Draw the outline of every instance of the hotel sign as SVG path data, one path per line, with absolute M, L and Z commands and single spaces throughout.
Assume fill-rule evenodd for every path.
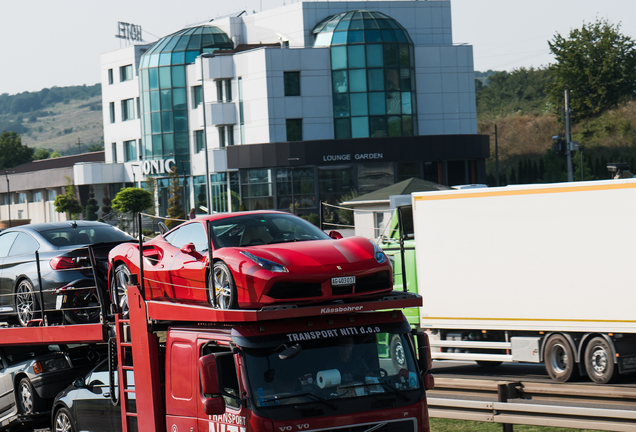
M 168 174 L 173 166 L 177 164 L 174 158 L 170 158 L 172 159 L 144 161 L 142 166 L 144 175 L 163 174 Z
M 343 154 L 322 155 L 322 162 L 332 162 L 349 161 L 356 160 L 354 161 L 371 160 L 377 160 L 384 159 L 383 153 L 357 153 L 353 154 L 349 153 Z
M 131 41 L 135 41 L 142 42 L 142 30 L 141 26 L 124 22 L 118 22 L 118 32 L 115 36 L 116 38 L 125 39 Z

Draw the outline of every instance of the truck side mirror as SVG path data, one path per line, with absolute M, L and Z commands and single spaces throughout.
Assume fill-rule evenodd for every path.
M 342 234 L 337 231 L 333 230 L 328 233 L 329 237 L 335 240 L 341 239 L 343 238 Z
M 204 411 L 206 415 L 220 415 L 225 413 L 225 402 L 223 397 L 214 397 L 205 399 L 204 404 Z
M 429 339 L 427 334 L 423 332 L 417 332 L 416 335 L 417 340 L 418 362 L 419 367 L 422 374 L 428 373 L 432 368 L 432 358 Z
M 203 394 L 216 395 L 220 395 L 219 375 L 215 356 L 212 354 L 201 357 L 199 361 L 200 365 L 200 371 L 202 387 Z

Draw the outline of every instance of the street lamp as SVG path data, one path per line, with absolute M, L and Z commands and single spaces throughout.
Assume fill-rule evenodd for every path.
M 8 206 L 9 224 L 9 228 L 13 227 L 12 226 L 11 215 L 11 201 L 12 201 L 10 189 L 10 184 L 8 176 L 8 173 L 14 173 L 14 171 L 10 171 L 6 170 L 4 172 L 7 184 L 7 190 Z
M 212 58 L 216 56 L 212 53 L 201 53 L 199 57 L 201 65 L 201 103 L 203 106 L 203 146 L 205 154 L 206 189 L 206 196 L 208 212 L 208 216 L 212 214 L 212 205 L 211 186 L 209 164 L 209 159 L 207 141 L 207 129 L 205 105 L 204 80 L 203 58 Z

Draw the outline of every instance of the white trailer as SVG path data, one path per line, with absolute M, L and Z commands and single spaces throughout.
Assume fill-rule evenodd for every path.
M 513 186 L 484 189 L 414 193 L 413 200 L 418 290 L 424 302 L 420 310 L 422 328 L 431 332 L 434 359 L 474 360 L 485 366 L 509 362 L 543 362 L 553 380 L 564 382 L 586 374 L 596 383 L 609 383 L 620 373 L 636 372 L 636 179 L 605 181 Z

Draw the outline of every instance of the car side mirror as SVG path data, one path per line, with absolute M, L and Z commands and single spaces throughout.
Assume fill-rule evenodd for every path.
M 335 240 L 341 239 L 343 238 L 342 234 L 337 231 L 333 230 L 328 233 L 329 237 Z
M 166 225 L 162 222 L 160 222 L 159 221 L 158 226 L 160 230 L 160 234 L 162 235 L 169 231 L 169 230 Z
M 196 246 L 192 243 L 188 243 L 188 244 L 182 246 L 180 249 L 181 252 L 190 255 L 194 257 L 195 259 L 200 260 L 203 258 L 203 255 L 201 254 L 196 250 Z
M 204 411 L 206 415 L 220 415 L 225 413 L 225 402 L 223 397 L 214 397 L 205 399 L 204 404 Z
M 81 378 L 77 378 L 73 383 L 74 386 L 78 388 L 82 388 L 86 387 L 85 378 L 83 377 L 79 377 Z

